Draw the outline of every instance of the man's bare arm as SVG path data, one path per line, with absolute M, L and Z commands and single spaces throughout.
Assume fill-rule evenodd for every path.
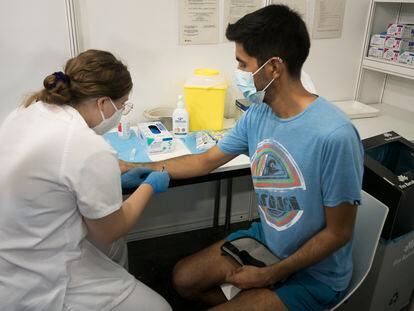
M 122 173 L 134 167 L 140 167 L 144 166 L 154 170 L 160 170 L 164 167 L 173 179 L 182 179 L 205 175 L 236 157 L 238 155 L 232 155 L 224 153 L 216 146 L 204 153 L 195 155 L 186 155 L 162 161 L 149 163 L 131 163 L 120 161 L 120 166 Z
M 320 231 L 303 245 L 293 254 L 279 263 L 269 267 L 272 271 L 273 280 L 269 284 L 274 283 L 290 275 L 295 272 L 312 265 L 322 260 L 349 242 L 352 237 L 355 220 L 357 211 L 357 207 L 348 203 L 343 203 L 335 207 L 325 207 L 326 223 L 325 228 Z

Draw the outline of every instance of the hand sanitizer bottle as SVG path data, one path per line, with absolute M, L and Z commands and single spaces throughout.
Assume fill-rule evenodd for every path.
M 186 137 L 188 133 L 189 123 L 189 118 L 187 110 L 186 111 L 185 106 L 182 95 L 178 95 L 177 107 L 174 111 L 172 117 L 173 124 L 172 128 L 173 134 L 176 137 Z
M 129 121 L 127 120 L 125 116 L 122 116 L 120 121 L 118 125 L 118 136 L 120 139 L 127 140 L 129 139 L 131 134 L 130 125 Z

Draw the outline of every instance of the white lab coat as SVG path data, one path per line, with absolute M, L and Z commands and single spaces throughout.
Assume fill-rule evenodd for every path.
M 103 217 L 119 209 L 122 203 L 122 196 L 120 182 L 120 171 L 116 155 L 103 138 L 95 134 L 88 126 L 80 114 L 73 107 L 50 105 L 38 102 L 25 109 L 19 109 L 8 117 L 0 129 L 0 310 L 60 310 L 64 308 L 70 310 L 109 310 L 125 299 L 134 289 L 137 283 L 134 277 L 103 254 L 85 239 L 87 231 L 82 220 L 83 216 L 94 219 Z

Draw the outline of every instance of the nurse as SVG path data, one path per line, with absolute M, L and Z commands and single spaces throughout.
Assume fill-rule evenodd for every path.
M 0 310 L 171 310 L 169 304 L 159 295 L 137 280 L 122 267 L 105 255 L 86 239 L 86 235 L 101 245 L 109 245 L 127 234 L 135 224 L 153 194 L 166 191 L 169 181 L 169 173 L 157 171 L 148 172 L 141 186 L 126 200 L 122 201 L 119 167 L 116 154 L 100 135 L 117 125 L 122 114 L 131 108 L 127 100 L 132 87 L 131 76 L 125 65 L 108 52 L 96 50 L 88 50 L 66 62 L 65 72 L 56 72 L 46 77 L 43 82 L 44 88 L 30 96 L 21 107 L 8 116 L 0 129 L 0 162 L 2 166 L 0 176 Z

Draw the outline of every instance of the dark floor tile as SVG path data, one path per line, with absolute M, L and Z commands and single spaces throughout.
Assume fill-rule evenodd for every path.
M 139 280 L 153 289 L 165 298 L 171 305 L 174 311 L 188 311 L 204 310 L 208 306 L 186 300 L 180 297 L 171 286 L 171 273 L 176 262 L 183 258 L 200 250 L 227 236 L 228 232 L 225 232 L 224 228 L 220 227 L 217 231 L 211 228 L 192 231 L 137 241 L 128 243 L 129 259 L 129 271 Z M 248 228 L 251 222 L 239 222 L 231 225 L 230 233 L 235 230 Z

